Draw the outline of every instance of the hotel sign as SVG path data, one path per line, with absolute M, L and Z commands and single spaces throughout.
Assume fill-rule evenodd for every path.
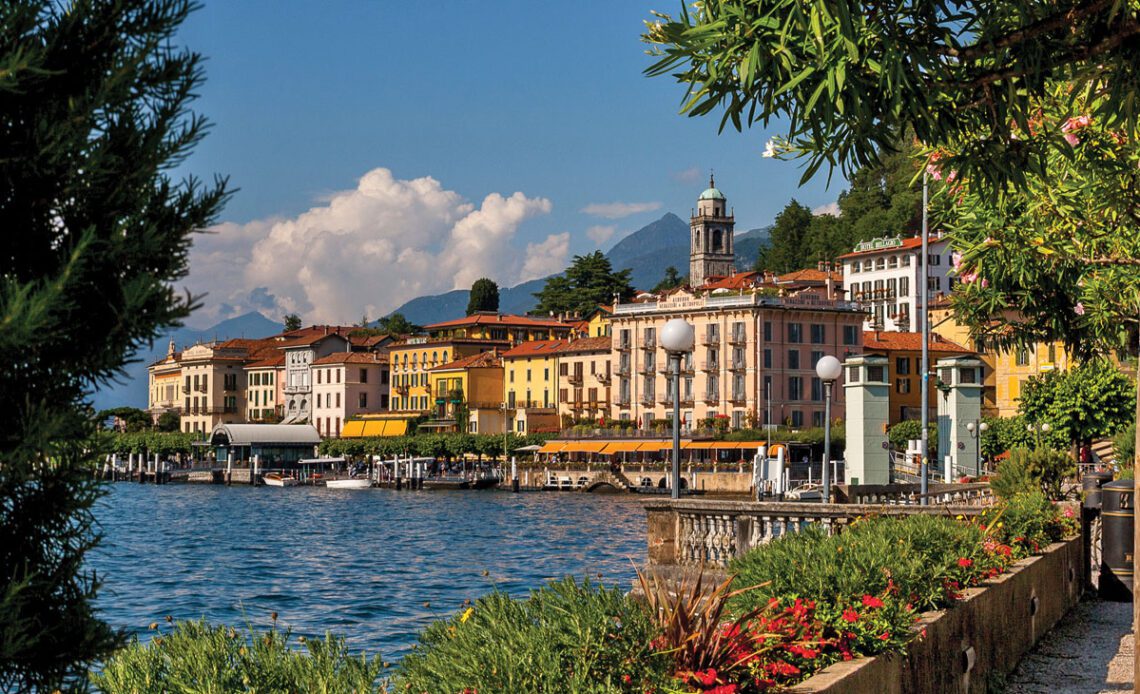
M 902 247 L 903 243 L 900 237 L 885 237 L 877 238 L 858 243 L 854 252 L 860 252 L 890 248 Z

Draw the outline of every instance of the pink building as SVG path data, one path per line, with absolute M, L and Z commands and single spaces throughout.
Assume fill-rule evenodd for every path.
M 389 408 L 389 370 L 388 355 L 368 352 L 339 352 L 316 359 L 312 364 L 313 423 L 323 437 L 339 437 L 346 419 L 364 413 L 386 412 Z

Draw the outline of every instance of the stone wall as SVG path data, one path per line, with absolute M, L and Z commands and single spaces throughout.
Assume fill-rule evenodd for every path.
M 990 675 L 1011 673 L 1025 653 L 1079 601 L 1081 590 L 1082 542 L 1079 537 L 1049 546 L 1044 554 L 1019 561 L 1010 571 L 966 592 L 963 599 L 951 609 L 923 614 L 914 631 L 926 630 L 926 637 L 912 642 L 905 655 L 881 656 L 834 664 L 789 691 L 799 694 L 862 694 L 870 691 L 882 694 L 925 694 L 974 692 L 985 693 Z

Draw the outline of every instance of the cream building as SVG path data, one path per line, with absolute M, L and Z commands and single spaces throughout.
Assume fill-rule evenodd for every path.
M 148 410 L 153 422 L 157 422 L 159 417 L 166 412 L 171 411 L 181 414 L 183 402 L 183 394 L 181 388 L 181 366 L 179 362 L 180 354 L 176 350 L 173 339 L 171 339 L 168 348 L 168 352 L 164 358 L 152 364 L 148 369 Z
M 690 278 L 714 280 L 698 286 L 613 306 L 611 372 L 614 383 L 610 410 L 614 418 L 639 421 L 642 427 L 671 415 L 672 399 L 669 388 L 667 355 L 658 343 L 659 333 L 668 320 L 681 317 L 696 327 L 696 348 L 684 358 L 680 392 L 681 415 L 687 427 L 699 426 L 700 420 L 721 416 L 729 417 L 732 429 L 774 423 L 797 427 L 822 426 L 824 415 L 824 387 L 813 371 L 818 360 L 827 354 L 842 359 L 862 351 L 864 312 L 853 303 L 822 297 L 817 289 L 801 294 L 742 286 L 734 291 L 722 285 L 724 254 L 732 268 L 731 245 L 717 244 L 716 231 L 731 234 L 731 217 L 725 217 L 725 197 L 712 187 L 701 195 L 691 237 Z M 844 391 L 839 383 L 833 389 L 832 418 L 844 417 Z
M 843 265 L 843 281 L 847 299 L 855 302 L 868 311 L 864 329 L 909 332 L 922 332 L 920 282 L 922 247 L 921 236 L 905 238 L 895 236 L 875 239 L 858 244 L 854 251 L 839 257 Z M 930 302 L 934 303 L 937 296 L 950 293 L 954 281 L 951 249 L 948 241 L 939 235 L 933 235 L 928 238 L 929 274 L 928 282 Z
M 285 361 L 284 406 L 284 417 L 282 424 L 307 423 L 311 421 L 313 399 L 311 366 L 317 359 L 334 353 L 351 351 L 351 343 L 348 335 L 354 328 L 337 326 L 319 326 L 317 330 L 313 330 L 307 334 L 289 339 L 281 343 L 278 347 L 283 352 Z
M 181 417 L 182 431 L 209 433 L 218 423 L 237 423 L 245 421 L 246 407 L 245 400 L 246 384 L 244 366 L 249 359 L 249 340 L 230 340 L 221 343 L 199 344 L 182 351 L 179 361 L 181 369 L 183 403 Z
M 251 422 L 277 423 L 284 417 L 284 366 L 285 358 L 283 354 L 277 354 L 271 357 L 253 362 L 245 366 L 247 387 L 246 394 L 246 420 Z
M 562 420 L 595 419 L 610 416 L 610 398 L 612 381 L 611 338 L 606 336 L 579 339 L 563 343 L 556 352 L 558 401 L 558 412 Z

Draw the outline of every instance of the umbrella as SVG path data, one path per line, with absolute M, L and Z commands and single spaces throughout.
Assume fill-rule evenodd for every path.
M 513 450 L 517 452 L 534 452 L 539 450 L 543 447 L 539 445 L 529 445 L 513 449 Z

